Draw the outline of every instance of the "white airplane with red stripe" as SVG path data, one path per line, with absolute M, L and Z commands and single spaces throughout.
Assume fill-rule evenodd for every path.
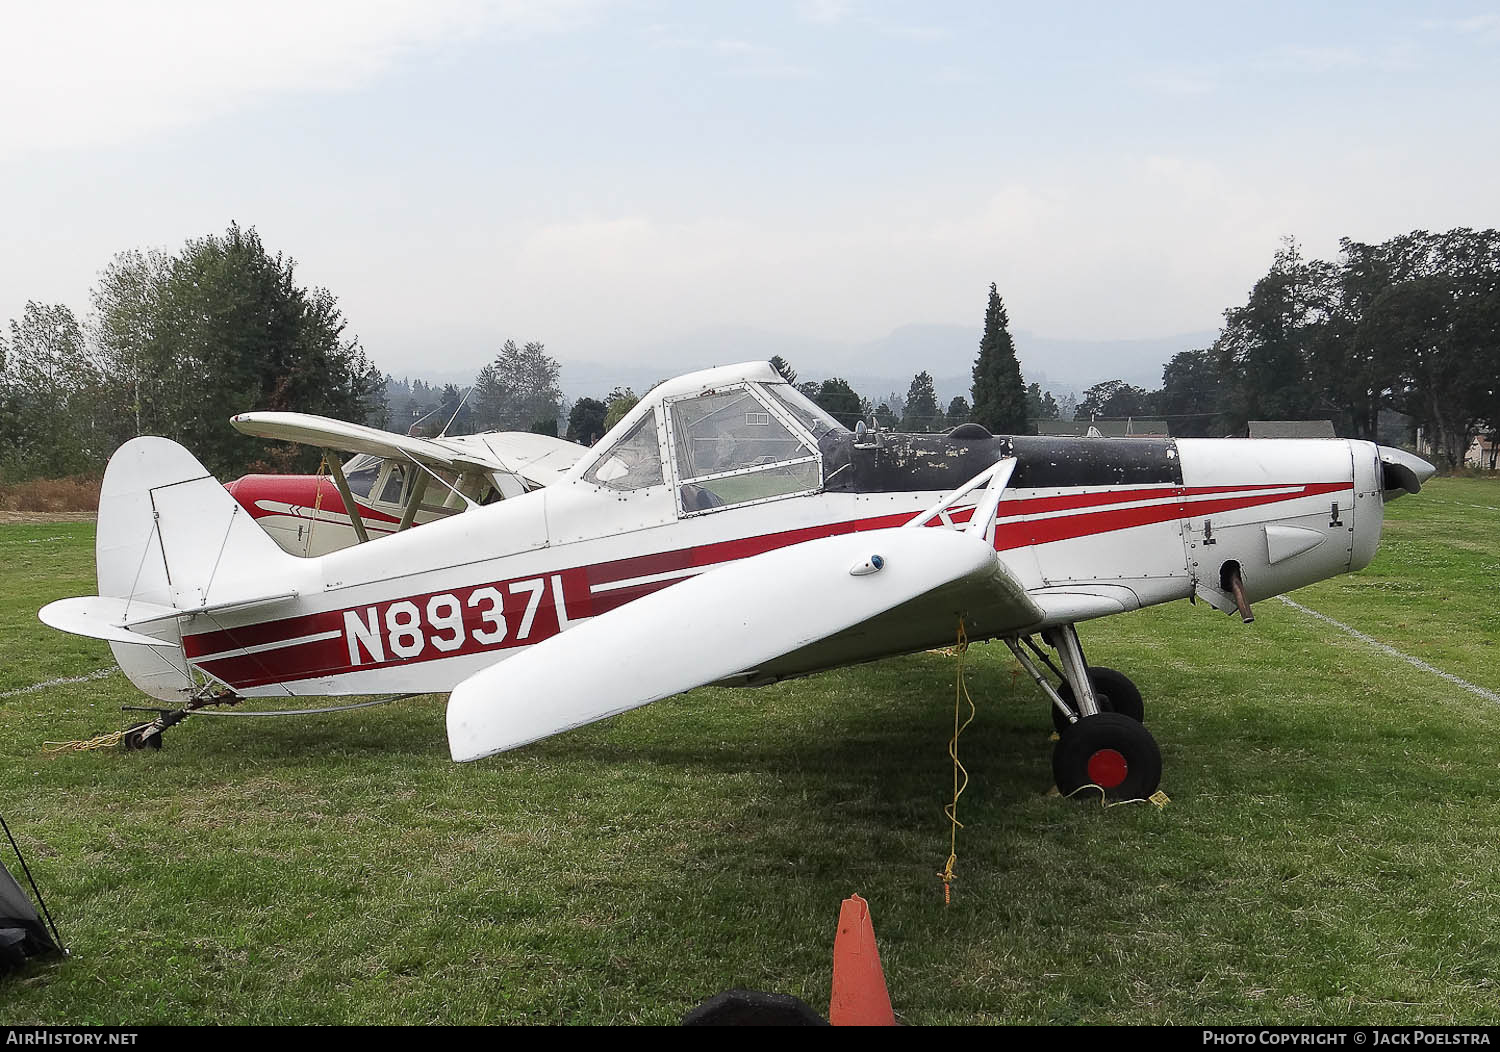
M 1114 798 L 1146 797 L 1158 787 L 1161 762 L 1137 688 L 1120 672 L 1087 665 L 1075 625 L 1170 600 L 1197 600 L 1250 621 L 1253 602 L 1368 564 L 1378 548 L 1385 501 L 1418 489 L 1434 468 L 1401 450 L 1347 440 L 1165 440 L 994 436 L 973 424 L 936 436 L 845 429 L 761 362 L 702 371 L 661 384 L 565 474 L 545 488 L 313 559 L 285 553 L 184 448 L 162 438 L 137 438 L 117 451 L 102 482 L 97 549 L 99 595 L 50 603 L 40 614 L 53 627 L 109 640 L 132 683 L 173 708 L 132 731 L 132 744 L 159 744 L 161 731 L 199 708 L 264 697 L 449 693 L 447 724 L 453 758 L 472 761 L 702 685 L 752 686 L 955 642 L 961 629 L 969 640 L 1003 639 L 1048 699 L 1060 734 L 1052 762 L 1062 792 L 1092 783 Z
M 539 434 L 491 431 L 473 435 L 418 438 L 309 414 L 267 411 L 238 414 L 229 423 L 241 433 L 276 441 L 315 446 L 323 452 L 328 475 L 249 474 L 224 486 L 281 548 L 297 556 L 317 556 L 368 541 L 538 489 L 561 477 L 586 451 L 584 446 Z

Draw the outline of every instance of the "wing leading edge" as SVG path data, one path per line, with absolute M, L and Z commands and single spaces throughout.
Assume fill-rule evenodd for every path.
M 977 636 L 1012 631 L 1040 623 L 1044 615 L 982 537 L 944 529 L 893 529 L 819 539 L 769 552 L 714 569 L 588 621 L 467 678 L 452 692 L 446 718 L 453 759 L 473 761 L 706 684 L 757 682 L 952 641 L 960 616 Z
M 243 434 L 279 441 L 286 441 L 345 452 L 367 454 L 386 459 L 412 459 L 431 467 L 460 472 L 471 470 L 508 472 L 519 476 L 534 486 L 544 486 L 559 479 L 587 449 L 577 444 L 546 436 L 505 432 L 437 439 L 403 436 L 362 425 L 303 413 L 267 411 L 238 414 L 230 423 Z

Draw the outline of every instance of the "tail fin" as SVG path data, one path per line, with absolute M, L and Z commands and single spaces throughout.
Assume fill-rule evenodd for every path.
M 141 437 L 124 444 L 110 460 L 101 486 L 96 552 L 99 594 L 174 608 L 186 612 L 259 602 L 269 598 L 265 582 L 288 578 L 299 561 L 281 549 L 253 520 L 213 476 L 183 447 L 165 438 Z
M 181 614 L 246 607 L 292 597 L 300 561 L 282 550 L 253 520 L 213 476 L 182 446 L 161 437 L 140 437 L 125 444 L 111 457 L 101 486 L 95 559 L 100 599 L 63 600 L 42 612 L 44 622 L 108 640 L 122 669 L 137 688 L 161 700 L 175 700 L 194 685 L 182 650 L 178 619 Z M 103 614 L 109 622 L 91 630 L 85 625 Z M 157 645 L 126 641 L 145 637 L 161 641 Z

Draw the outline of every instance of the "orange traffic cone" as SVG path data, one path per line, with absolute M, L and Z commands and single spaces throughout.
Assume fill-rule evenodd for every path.
M 835 1026 L 895 1026 L 896 1022 L 884 977 L 866 900 L 856 894 L 843 901 L 835 940 L 829 1022 Z

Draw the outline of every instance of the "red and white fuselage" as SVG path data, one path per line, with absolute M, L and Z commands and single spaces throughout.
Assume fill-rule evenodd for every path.
M 311 695 L 446 691 L 481 668 L 581 622 L 719 565 L 814 538 L 899 526 L 943 496 L 944 489 L 841 491 L 830 489 L 740 506 L 685 513 L 671 483 L 620 492 L 586 479 L 587 460 L 567 479 L 544 490 L 367 545 L 352 547 L 295 565 L 296 613 L 282 618 L 264 607 L 185 626 L 181 641 L 189 663 L 243 695 Z M 1011 485 L 998 506 L 993 543 L 1006 566 L 1058 624 L 1196 596 L 1226 610 L 1234 608 L 1221 572 L 1230 561 L 1238 565 L 1251 601 L 1366 565 L 1376 550 L 1383 516 L 1381 472 L 1376 446 L 1363 442 L 1186 440 L 1153 444 L 1164 461 L 1176 463 L 1181 478 L 1110 484 L 1116 459 L 1142 456 L 1141 440 L 1028 440 L 1011 443 L 1024 468 L 1035 444 L 1074 446 L 1084 471 L 1077 485 L 1024 485 Z M 973 509 L 961 509 L 927 528 L 963 524 Z M 691 640 L 692 625 L 661 625 Z M 888 449 L 901 444 L 902 436 L 878 436 Z

